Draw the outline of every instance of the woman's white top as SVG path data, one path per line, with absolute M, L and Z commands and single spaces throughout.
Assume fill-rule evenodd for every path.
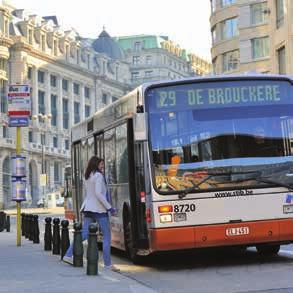
M 91 173 L 90 177 L 86 180 L 84 180 L 83 189 L 85 198 L 81 207 L 81 210 L 95 212 L 99 213 L 103 213 L 107 212 L 107 210 L 111 208 L 111 204 L 107 201 L 106 193 L 107 195 L 107 187 L 104 178 L 102 174 L 98 172 L 94 173 Z

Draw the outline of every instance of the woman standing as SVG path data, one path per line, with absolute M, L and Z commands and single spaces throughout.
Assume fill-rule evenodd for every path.
M 85 173 L 85 178 L 83 186 L 84 194 L 85 198 L 82 205 L 81 210 L 84 215 L 84 220 L 82 232 L 82 236 L 83 240 L 88 239 L 88 229 L 90 224 L 95 221 L 98 222 L 103 234 L 103 256 L 105 269 L 109 269 L 113 271 L 120 271 L 111 262 L 111 233 L 110 228 L 109 213 L 113 215 L 116 213 L 115 209 L 111 206 L 110 199 L 107 198 L 108 192 L 104 174 L 104 160 L 94 155 L 89 161 Z M 71 244 L 64 257 L 63 260 L 72 264 L 73 250 L 73 244 Z

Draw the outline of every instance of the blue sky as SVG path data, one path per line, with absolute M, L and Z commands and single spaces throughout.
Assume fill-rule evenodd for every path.
M 172 40 L 177 43 L 182 47 L 206 59 L 210 60 L 210 55 L 211 39 L 209 22 L 210 12 L 210 0 L 183 0 L 179 1 L 161 0 L 108 0 L 104 1 L 90 0 L 83 0 L 81 1 L 73 0 L 7 0 L 17 8 L 23 8 L 27 9 L 33 13 L 43 16 L 50 15 L 56 15 L 61 25 L 66 29 L 73 28 L 79 32 L 82 36 L 96 38 L 105 26 L 107 32 L 112 36 L 119 36 L 145 34 L 166 35 Z

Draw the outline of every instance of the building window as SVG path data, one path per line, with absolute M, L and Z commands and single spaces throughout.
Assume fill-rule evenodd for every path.
M 2 127 L 3 131 L 3 138 L 9 138 L 9 130 L 7 126 L 4 126 Z
M 60 177 L 59 163 L 58 162 L 54 162 L 54 183 L 57 184 L 61 182 Z
M 0 91 L 1 107 L 1 113 L 7 113 L 8 109 L 8 104 L 6 92 L 6 85 L 7 85 L 6 81 L 5 81 L 1 79 L 0 82 Z
M 256 38 L 251 40 L 252 44 L 252 58 L 254 59 L 263 58 L 269 56 L 269 37 L 262 37 L 260 38 Z
M 212 42 L 214 45 L 217 41 L 216 26 L 214 26 L 211 30 Z
M 79 51 L 77 48 L 76 53 L 77 64 L 80 64 L 80 49 Z
M 32 68 L 33 67 L 29 66 L 27 68 L 27 77 L 28 79 L 32 79 Z
M 237 70 L 239 65 L 239 51 L 237 50 L 233 50 L 235 51 L 230 51 L 223 54 L 223 71 L 226 72 L 230 71 Z
M 57 85 L 57 79 L 55 75 L 51 75 L 50 78 L 50 83 L 52 87 L 56 87 Z
M 38 71 L 38 82 L 40 83 L 44 83 L 45 75 L 45 73 L 43 71 L 39 70 Z
M 139 72 L 132 72 L 131 75 L 132 80 L 135 80 L 139 78 Z
M 146 55 L 146 63 L 147 65 L 151 65 L 152 63 L 152 56 L 148 55 L 147 57 Z
M 215 57 L 212 61 L 213 74 L 217 74 L 217 57 Z
M 51 115 L 52 113 L 51 124 L 53 126 L 57 126 L 57 96 L 52 94 L 51 97 Z
M 67 139 L 65 139 L 64 143 L 66 151 L 67 150 L 69 150 L 69 140 Z
M 286 55 L 285 46 L 284 46 L 278 50 L 277 51 L 278 60 L 279 74 L 286 74 Z
M 90 96 L 90 88 L 89 87 L 85 87 L 84 90 L 85 94 L 85 98 L 88 98 L 89 100 Z
M 64 79 L 62 81 L 62 88 L 64 91 L 68 91 L 68 80 Z
M 103 104 L 107 104 L 107 94 L 103 93 L 105 94 L 102 94 L 102 102 Z
M 263 2 L 261 3 L 257 3 L 250 6 L 251 16 L 251 24 L 254 25 L 266 23 L 268 18 L 268 14 L 264 12 L 267 11 L 267 2 Z
M 140 56 L 133 56 L 133 63 L 132 61 L 133 65 L 139 65 L 140 63 Z
M 53 43 L 53 52 L 54 56 L 57 56 L 58 55 L 58 51 L 57 40 L 54 40 Z
M 68 103 L 68 99 L 64 99 L 64 97 L 62 102 L 63 106 L 63 127 L 64 129 L 68 129 L 69 127 L 69 114 Z
M 33 132 L 30 130 L 28 133 L 28 137 L 29 143 L 33 143 Z
M 238 18 L 236 17 L 234 18 L 228 19 L 222 22 L 221 23 L 221 36 L 223 40 L 232 38 L 238 35 Z
M 44 53 L 46 48 L 45 43 L 45 35 L 41 35 L 41 49 Z
M 236 0 L 221 0 L 221 7 L 225 7 L 233 4 L 236 3 Z
M 45 113 L 45 93 L 44 91 L 40 91 L 39 89 L 38 94 L 38 112 L 44 115 Z
M 74 94 L 79 95 L 80 91 L 80 89 L 79 84 L 75 83 L 74 84 Z
M 74 102 L 74 122 L 75 124 L 79 122 L 80 122 L 80 103 L 76 102 Z
M 141 42 L 135 42 L 134 45 L 134 50 L 135 52 L 139 52 L 141 49 Z
M 85 105 L 85 117 L 89 117 L 90 115 L 90 106 L 89 105 Z
M 153 71 L 145 71 L 145 77 L 151 77 L 153 75 Z
M 55 135 L 53 138 L 53 146 L 54 148 L 58 148 L 58 139 Z
M 112 96 L 112 102 L 114 102 L 118 100 L 118 98 L 114 96 Z
M 67 62 L 69 59 L 69 45 L 66 45 L 65 48 L 65 55 Z
M 276 0 L 276 27 L 279 28 L 284 24 L 284 0 Z
M 211 0 L 211 11 L 213 14 L 216 10 L 216 0 Z

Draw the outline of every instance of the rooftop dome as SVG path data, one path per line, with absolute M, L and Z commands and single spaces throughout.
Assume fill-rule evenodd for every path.
M 123 50 L 119 45 L 118 43 L 114 41 L 108 33 L 107 33 L 104 28 L 103 30 L 97 39 L 93 42 L 92 46 L 95 51 L 99 53 L 103 53 L 113 59 L 124 59 L 124 54 Z

